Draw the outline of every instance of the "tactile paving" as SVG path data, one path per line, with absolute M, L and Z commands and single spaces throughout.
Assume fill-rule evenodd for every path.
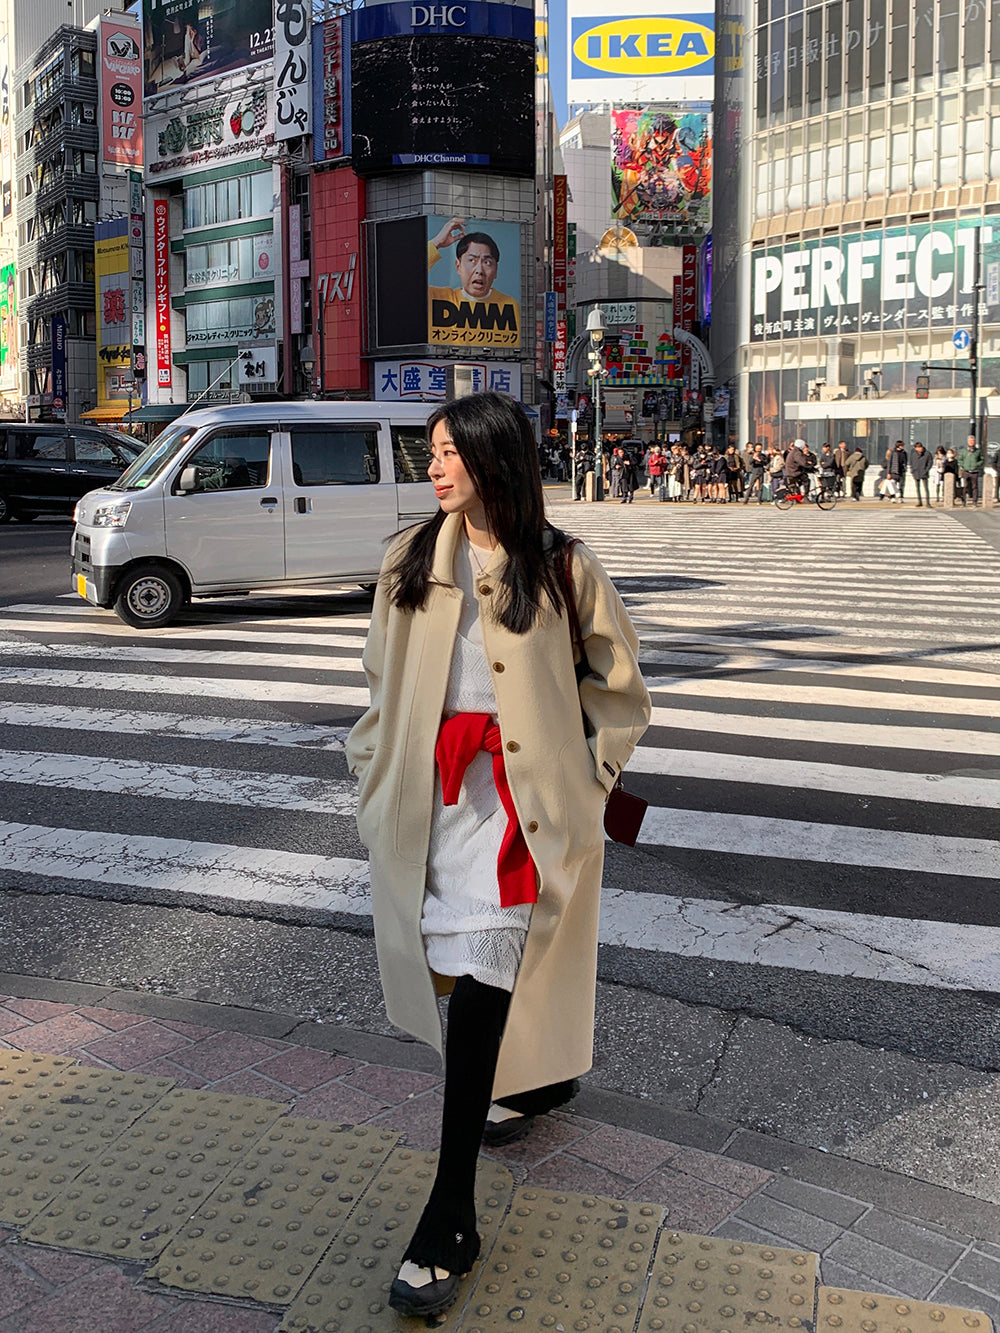
M 0 1103 L 0 1222 L 24 1226 L 142 1116 L 156 1106 L 173 1087 L 173 1080 L 74 1065 L 36 1069 L 34 1076 L 21 1078 L 17 1065 L 8 1088 L 9 1096 Z
M 282 1103 L 199 1091 L 175 1090 L 88 1162 L 83 1175 L 65 1188 L 25 1230 L 25 1240 L 126 1259 L 150 1259 L 160 1254 L 171 1238 L 285 1109 Z
M 437 1166 L 437 1155 L 399 1147 L 392 1153 L 379 1175 L 370 1185 L 321 1264 L 287 1314 L 277 1333 L 380 1333 L 397 1326 L 397 1318 L 387 1306 L 388 1291 L 431 1188 Z M 513 1179 L 507 1170 L 494 1162 L 480 1161 L 477 1177 L 478 1228 L 482 1239 L 482 1257 L 488 1257 L 513 1193 Z M 427 1324 L 444 1333 L 457 1329 L 464 1303 L 461 1295 L 453 1310 Z
M 820 1287 L 817 1304 L 817 1333 L 991 1333 L 992 1321 L 981 1312 L 891 1296 L 836 1288 Z
M 67 1067 L 72 1067 L 75 1062 L 69 1058 L 52 1056 L 26 1051 L 0 1050 L 0 1103 L 21 1095 L 27 1090 L 37 1090 L 40 1080 L 44 1081 Z
M 330 1123 L 287 1118 L 274 1125 L 226 1178 L 211 1198 L 199 1209 L 148 1275 L 171 1287 L 279 1304 L 292 1302 L 399 1138 L 388 1129 L 360 1126 L 343 1130 Z
M 488 1333 L 522 1323 L 526 1328 L 574 1331 L 600 1330 L 604 1333 L 632 1333 L 645 1287 L 647 1273 L 663 1209 L 657 1205 L 524 1188 L 518 1189 L 493 1251 L 482 1268 L 465 1310 L 462 1333 Z
M 665 1230 L 661 1235 L 651 1273 L 649 1287 L 637 1333 L 733 1333 L 753 1327 L 812 1332 L 816 1283 L 816 1255 L 810 1252 L 786 1250 Z

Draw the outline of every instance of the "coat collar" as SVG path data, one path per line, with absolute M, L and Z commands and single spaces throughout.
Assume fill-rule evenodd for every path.
M 456 588 L 447 586 L 455 583 L 454 570 L 455 556 L 464 531 L 464 517 L 460 514 L 449 514 L 445 518 L 436 541 L 431 577 L 433 582 L 439 585 L 443 585 L 456 595 L 461 595 Z M 491 556 L 488 567 L 493 574 L 498 570 L 498 558 L 505 558 L 506 554 L 499 545 Z

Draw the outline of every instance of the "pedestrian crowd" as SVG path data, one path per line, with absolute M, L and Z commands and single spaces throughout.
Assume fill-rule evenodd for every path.
M 637 491 L 648 485 L 650 495 L 662 502 L 725 503 L 762 503 L 772 500 L 791 484 L 861 501 L 870 461 L 861 446 L 842 440 L 835 446 L 824 444 L 817 455 L 801 438 L 784 447 L 751 441 L 741 450 L 731 444 L 725 449 L 707 444 L 695 448 L 681 444 L 653 444 L 645 448 L 637 441 L 616 445 L 601 457 L 601 474 L 606 495 L 624 504 L 632 502 Z M 917 507 L 929 506 L 944 499 L 946 475 L 953 475 L 956 503 L 976 505 L 980 502 L 984 469 L 983 453 L 971 434 L 964 450 L 938 448 L 934 455 L 919 441 L 908 451 L 902 439 L 887 450 L 874 486 L 874 498 L 903 505 L 909 479 L 916 494 Z M 597 472 L 596 452 L 585 444 L 576 451 L 575 500 L 584 499 L 587 472 Z M 559 460 L 558 478 L 565 479 L 565 460 Z

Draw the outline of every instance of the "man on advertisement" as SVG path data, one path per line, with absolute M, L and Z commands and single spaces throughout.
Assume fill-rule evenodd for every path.
M 436 268 L 444 265 L 443 250 L 455 244 L 454 266 L 459 286 L 428 285 L 429 342 L 433 344 L 453 344 L 515 348 L 520 346 L 520 309 L 518 300 L 495 287 L 501 261 L 499 244 L 491 233 L 471 229 L 464 218 L 452 217 L 446 221 L 428 243 L 428 269 L 432 282 Z M 519 275 L 520 257 L 515 224 L 492 223 L 493 231 L 514 233 L 514 257 L 507 267 Z M 439 220 L 431 217 L 428 230 L 432 230 Z

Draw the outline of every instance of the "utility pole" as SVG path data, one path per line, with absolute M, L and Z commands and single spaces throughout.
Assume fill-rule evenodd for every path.
M 970 432 L 977 446 L 979 445 L 978 375 L 978 347 L 980 328 L 980 293 L 982 289 L 981 276 L 981 229 L 978 225 L 975 229 L 974 244 L 973 323 L 969 352 L 970 386 Z

